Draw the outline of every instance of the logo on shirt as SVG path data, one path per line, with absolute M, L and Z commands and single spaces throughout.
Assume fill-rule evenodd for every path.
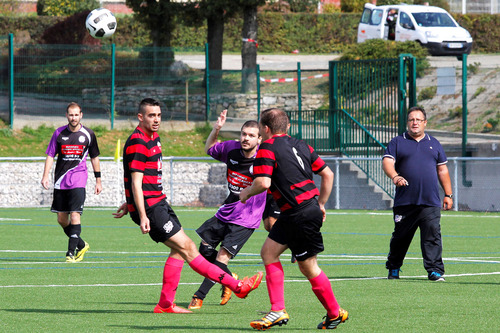
M 236 161 L 232 159 L 230 159 L 230 162 L 234 165 L 238 164 L 238 161 Z
M 254 175 L 253 174 L 253 165 L 251 165 L 249 169 L 250 174 Z
M 62 137 L 62 140 L 66 140 L 65 141 L 69 139 L 69 137 Z
M 173 224 L 172 221 L 169 220 L 163 227 L 163 229 L 164 229 L 166 233 L 170 233 L 171 232 L 173 228 Z
M 84 136 L 80 136 L 78 140 L 80 143 L 86 142 L 85 141 L 85 137 Z

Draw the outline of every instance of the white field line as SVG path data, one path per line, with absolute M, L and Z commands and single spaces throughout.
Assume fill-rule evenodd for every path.
M 131 287 L 154 286 L 160 286 L 161 283 L 141 283 L 137 284 L 84 284 L 78 285 L 72 284 L 58 285 L 54 284 L 48 285 L 9 285 L 1 286 L 0 284 L 0 289 L 7 288 L 61 288 L 68 287 L 72 288 L 77 287 Z M 475 276 L 500 275 L 500 272 L 489 272 L 485 273 L 475 273 L 453 274 L 446 274 L 445 277 L 447 278 L 452 277 Z M 387 277 L 382 277 L 353 278 L 348 278 L 328 279 L 332 282 L 339 281 L 354 281 L 377 280 L 387 279 Z M 299 280 L 285 280 L 285 283 L 309 283 L 306 278 Z M 418 276 L 400 276 L 401 279 L 408 278 L 427 278 L 427 275 L 422 275 Z M 178 285 L 199 285 L 200 281 L 196 282 L 182 282 Z M 261 283 L 266 283 L 264 279 Z

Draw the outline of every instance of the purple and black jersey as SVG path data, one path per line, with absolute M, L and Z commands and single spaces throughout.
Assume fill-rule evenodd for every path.
M 252 197 L 243 205 L 239 200 L 239 195 L 241 190 L 251 185 L 253 181 L 253 163 L 256 157 L 247 158 L 243 155 L 240 142 L 236 141 L 225 141 L 227 142 L 217 143 L 208 150 L 209 155 L 227 165 L 227 178 L 229 194 L 224 203 L 219 209 L 215 215 L 219 220 L 227 223 L 231 223 L 254 229 L 259 228 L 260 223 L 265 206 L 266 198 L 266 193 L 264 192 L 258 195 Z
M 95 134 L 92 130 L 82 125 L 79 131 L 74 132 L 70 131 L 67 125 L 59 128 L 54 132 L 46 151 L 46 154 L 52 157 L 58 155 L 54 177 L 54 188 L 63 190 L 68 189 L 81 188 L 85 188 L 88 176 L 86 160 L 88 155 L 92 158 L 96 158 L 100 154 Z

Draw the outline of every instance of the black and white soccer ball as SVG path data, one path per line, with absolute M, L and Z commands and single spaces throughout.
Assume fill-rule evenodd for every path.
M 103 8 L 99 8 L 91 11 L 86 19 L 86 28 L 92 37 L 97 38 L 107 38 L 113 35 L 116 30 L 117 24 L 116 19 L 114 15 L 110 10 Z

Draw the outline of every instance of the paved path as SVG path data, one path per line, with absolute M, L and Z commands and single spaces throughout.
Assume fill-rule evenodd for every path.
M 337 54 L 324 55 L 287 54 L 281 55 L 266 55 L 258 54 L 256 63 L 260 65 L 261 70 L 296 70 L 298 61 L 300 63 L 301 69 L 306 70 L 316 69 L 323 70 L 327 70 L 329 60 L 336 60 L 341 56 Z M 482 68 L 495 68 L 500 66 L 500 55 L 477 55 L 473 54 L 468 56 L 468 64 L 480 63 Z M 462 62 L 458 61 L 456 57 L 447 56 L 439 57 L 428 57 L 431 67 L 457 67 L 461 68 Z M 201 69 L 205 68 L 205 59 L 204 55 L 176 55 L 175 58 L 182 61 L 193 68 Z M 223 55 L 223 61 L 222 66 L 224 70 L 241 70 L 242 66 L 241 55 Z

